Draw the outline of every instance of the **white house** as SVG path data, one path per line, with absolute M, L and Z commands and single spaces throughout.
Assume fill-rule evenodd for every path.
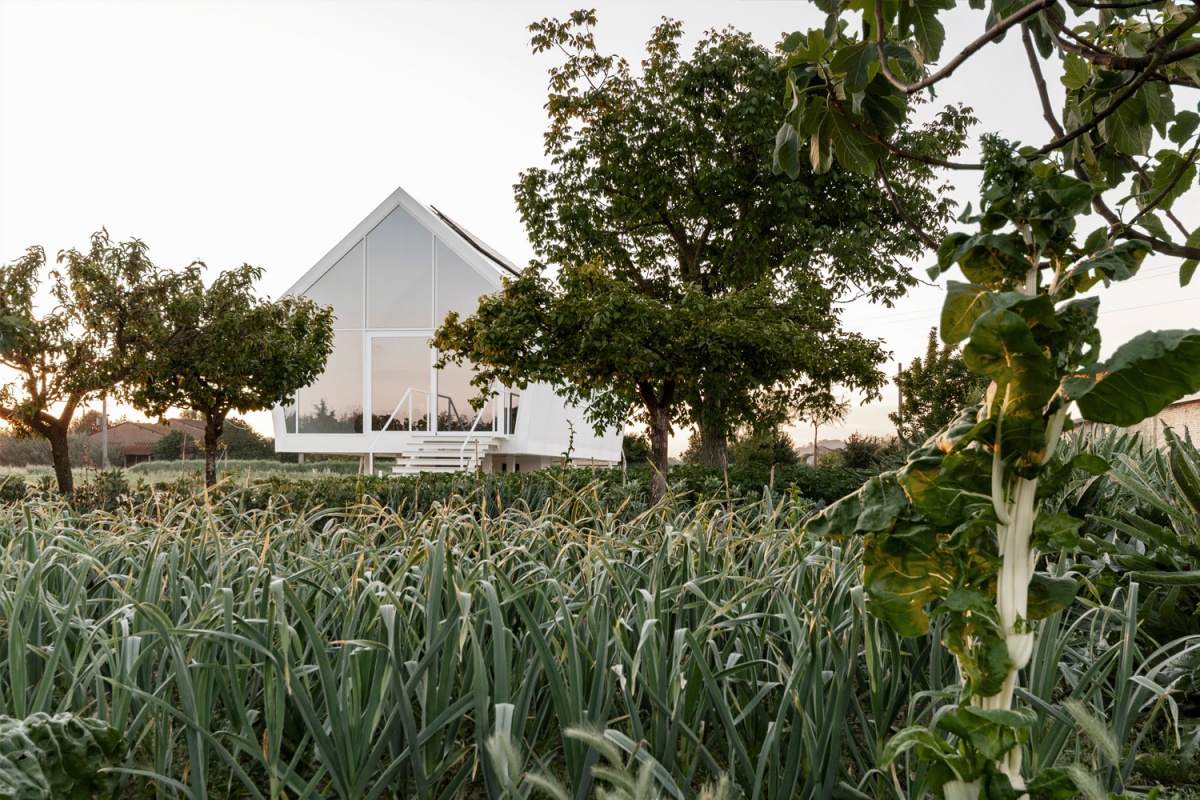
M 481 296 L 500 290 L 502 274 L 517 274 L 515 267 L 456 223 L 398 189 L 287 291 L 334 307 L 334 346 L 323 374 L 284 405 L 276 406 L 273 417 L 276 447 L 281 452 L 361 455 L 373 472 L 379 458 L 395 458 L 395 473 L 476 469 L 487 471 L 527 471 L 558 463 L 569 448 L 572 459 L 586 463 L 616 463 L 620 458 L 622 438 L 618 429 L 596 437 L 581 408 L 570 406 L 547 385 L 534 383 L 522 391 L 503 390 L 477 414 L 469 403 L 479 392 L 469 384 L 474 371 L 466 365 L 435 370 L 436 353 L 429 344 L 434 330 L 451 310 L 466 316 L 474 312 Z

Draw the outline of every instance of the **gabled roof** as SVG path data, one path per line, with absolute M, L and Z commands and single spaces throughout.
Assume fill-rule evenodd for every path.
M 423 225 L 491 283 L 499 289 L 501 271 L 515 275 L 520 272 L 513 264 L 445 215 L 421 204 L 399 186 L 391 195 L 364 219 L 332 249 L 286 291 L 286 295 L 301 295 L 309 289 L 350 250 L 397 208 L 402 208 Z
M 514 277 L 519 277 L 521 271 L 515 264 L 504 257 L 481 240 L 434 206 L 430 206 L 431 211 L 474 247 Z

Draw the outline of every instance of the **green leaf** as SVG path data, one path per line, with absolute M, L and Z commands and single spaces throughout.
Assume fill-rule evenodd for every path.
M 777 132 L 774 153 L 773 169 L 777 172 L 781 170 L 787 174 L 790 178 L 794 179 L 800 174 L 799 137 L 795 128 L 788 122 L 784 122 Z
M 1185 110 L 1177 113 L 1174 118 L 1172 126 L 1169 131 L 1168 138 L 1175 144 L 1182 146 L 1190 139 L 1200 125 L 1200 115 L 1193 111 Z
M 867 540 L 863 553 L 863 582 L 868 598 L 867 609 L 903 636 L 915 637 L 928 633 L 930 621 L 924 607 L 940 595 L 940 588 L 947 584 L 941 563 L 931 554 L 915 548 L 907 548 L 899 553 L 891 553 L 872 538 Z
M 1195 180 L 1197 172 L 1196 163 L 1190 163 L 1177 151 L 1163 150 L 1156 154 L 1158 165 L 1152 173 L 1150 191 L 1147 200 L 1156 202 L 1159 209 L 1168 210 L 1178 198 L 1190 189 Z M 1164 232 L 1154 234 L 1169 241 L 1171 237 Z
M 1033 541 L 1036 546 L 1043 549 L 1074 549 L 1079 543 L 1078 532 L 1084 521 L 1066 514 L 1041 512 L 1035 519 L 1032 532 Z
M 842 499 L 825 509 L 806 524 L 805 531 L 818 536 L 842 536 L 864 533 L 884 531 L 892 527 L 897 519 L 910 510 L 909 498 L 893 474 L 885 474 L 871 477 L 858 491 Z
M 1030 266 L 1023 241 L 1019 233 L 1003 234 L 984 234 L 961 241 L 954 254 L 953 261 L 957 262 L 965 275 L 971 282 L 992 286 L 1006 280 L 1011 280 L 1024 277 Z
M 799 64 L 816 62 L 825 57 L 831 47 L 823 31 L 819 29 L 814 29 L 807 32 L 807 35 L 796 33 L 789 36 L 785 44 L 793 44 L 790 48 L 784 47 L 788 53 L 787 66 L 793 66 Z
M 1111 114 L 1100 122 L 1099 131 L 1111 148 L 1118 152 L 1123 152 L 1133 155 L 1148 155 L 1153 133 L 1151 109 L 1153 87 L 1144 85 Z
M 948 344 L 955 344 L 967 338 L 974 323 L 980 316 L 991 308 L 991 294 L 986 287 L 978 284 L 948 281 L 946 299 L 941 313 L 940 330 L 942 341 Z
M 855 128 L 851 122 L 839 112 L 832 111 L 829 116 L 829 122 L 831 126 L 831 140 L 834 154 L 839 164 L 848 169 L 865 173 L 872 171 L 877 160 L 882 154 L 877 145 Z M 826 171 L 828 167 L 823 167 L 821 171 Z
M 955 526 L 968 517 L 974 508 L 992 505 L 990 472 L 991 456 L 978 450 L 966 450 L 949 455 L 933 469 L 909 468 L 905 470 L 901 479 L 915 509 L 922 513 L 931 524 L 944 527 Z
M 1035 572 L 1030 581 L 1027 611 L 1028 619 L 1033 620 L 1043 619 L 1060 610 L 1068 607 L 1073 603 L 1079 587 L 1078 581 L 1069 577 L 1053 577 L 1040 572 Z M 1083 520 L 1078 521 L 1081 525 Z
M 1076 469 L 1082 470 L 1092 475 L 1102 475 L 1108 472 L 1110 465 L 1106 460 L 1093 454 L 1083 453 L 1074 456 L 1071 460 L 1040 480 L 1037 493 L 1038 499 L 1052 496 L 1062 489 L 1072 478 Z
M 880 756 L 880 766 L 887 766 L 893 763 L 899 755 L 910 749 L 914 750 L 918 758 L 925 761 L 941 761 L 952 759 L 956 754 L 952 746 L 925 727 L 915 726 L 902 730 L 890 739 Z
M 1068 769 L 1059 767 L 1052 767 L 1040 770 L 1028 781 L 1026 787 L 1030 800 L 1072 800 L 1079 795 L 1077 786 Z
M 950 593 L 945 600 L 945 607 L 954 612 L 971 612 L 973 616 L 979 617 L 986 621 L 992 628 L 999 630 L 999 617 L 994 601 L 986 595 L 976 589 L 970 588 L 960 588 Z
M 1015 411 L 1023 411 L 1039 417 L 1058 385 L 1053 366 L 1034 339 L 1026 321 L 1019 314 L 1003 309 L 994 309 L 984 314 L 975 324 L 972 335 L 963 352 L 965 362 L 972 371 L 988 376 L 999 385 L 1001 399 L 1007 391 L 1008 397 L 1004 407 L 1007 415 Z
M 127 745 L 120 731 L 100 720 L 63 713 L 52 716 L 40 712 L 22 720 L 0 715 L 0 795 L 33 800 L 89 800 L 94 796 L 108 796 L 117 788 L 118 778 L 116 773 L 102 772 L 104 768 L 114 766 L 123 759 Z
M 1183 262 L 1180 268 L 1180 286 L 1185 287 L 1190 283 L 1191 279 L 1195 272 L 1198 264 L 1200 264 L 1200 259 L 1190 259 Z M 1196 228 L 1188 237 L 1186 241 L 1186 246 L 1200 248 L 1200 228 Z
M 1091 421 L 1128 427 L 1156 414 L 1171 403 L 1188 394 L 1200 391 L 1200 329 L 1145 332 L 1118 348 L 1111 358 L 1083 375 L 1069 377 L 1063 381 L 1063 389 L 1067 396 L 1076 401 L 1083 417 Z
M 1107 281 L 1124 281 L 1134 276 L 1143 260 L 1151 249 L 1149 244 L 1141 240 L 1119 242 L 1112 247 L 1075 264 L 1067 275 L 1072 279 L 1094 271 L 1098 277 Z M 1090 283 L 1078 288 L 1087 288 Z
M 1146 572 L 1129 572 L 1130 579 L 1140 582 L 1161 585 L 1184 586 L 1200 586 L 1200 570 L 1165 572 L 1160 571 Z
M 938 61 L 945 38 L 945 28 L 938 18 L 939 11 L 954 8 L 954 0 L 911 0 L 900 4 L 899 13 L 899 31 L 901 37 L 907 36 L 910 30 L 919 45 L 925 61 L 930 63 Z
M 1044 208 L 1056 211 L 1058 216 L 1073 217 L 1084 213 L 1088 210 L 1095 195 L 1095 190 L 1090 184 L 1065 174 L 1056 174 L 1046 180 L 1040 189 L 1039 205 Z
M 964 705 L 939 716 L 935 724 L 938 729 L 947 731 L 968 742 L 988 759 L 997 760 L 1003 757 L 1008 751 L 1024 742 L 1028 737 L 1028 729 L 1036 719 L 1029 710 L 986 710 Z
M 1065 69 L 1061 80 L 1065 87 L 1073 90 L 1082 89 L 1088 82 L 1091 76 L 1091 71 L 1089 65 L 1082 57 L 1072 54 L 1067 54 L 1064 64 Z
M 786 53 L 791 53 L 804 41 L 806 41 L 806 33 L 801 31 L 795 31 L 787 36 L 781 44 L 781 50 Z
M 832 59 L 830 65 L 833 72 L 845 76 L 843 85 L 847 94 L 863 92 L 866 88 L 871 78 L 870 67 L 878 62 L 878 50 L 873 42 L 863 42 L 839 49 Z

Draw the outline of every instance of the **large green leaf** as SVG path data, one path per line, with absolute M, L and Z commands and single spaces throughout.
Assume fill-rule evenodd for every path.
M 1083 417 L 1091 421 L 1128 427 L 1156 414 L 1171 403 L 1188 394 L 1200 391 L 1200 329 L 1145 332 L 1118 348 L 1111 358 L 1085 374 L 1063 380 L 1063 391 L 1076 402 Z
M 934 525 L 955 526 L 965 519 L 972 508 L 991 505 L 991 456 L 976 449 L 953 454 L 945 458 L 935 471 L 907 470 L 903 482 L 915 508 Z
M 790 123 L 784 122 L 777 133 L 774 153 L 775 169 L 781 170 L 794 180 L 799 174 L 800 167 L 799 150 L 799 138 L 796 130 Z
M 939 11 L 954 8 L 954 0 L 910 0 L 899 4 L 899 25 L 901 37 L 907 36 L 910 32 L 921 48 L 921 52 L 926 62 L 937 62 L 945 40 L 945 27 L 938 18 Z
M 1073 603 L 1079 587 L 1078 581 L 1069 577 L 1054 577 L 1038 572 L 1033 575 L 1030 583 L 1027 610 L 1028 619 L 1033 620 L 1043 619 L 1060 610 L 1068 607 Z
M 1032 726 L 1036 719 L 1032 712 L 1026 709 L 1012 710 L 986 710 L 964 705 L 942 715 L 937 719 L 936 726 L 969 742 L 989 759 L 997 760 L 1010 750 L 1028 739 L 1028 728 Z
M 894 475 L 885 474 L 870 478 L 858 491 L 842 499 L 825 509 L 806 524 L 806 530 L 813 535 L 824 536 L 845 536 L 860 533 L 884 531 L 891 527 L 899 517 L 908 513 L 910 509 L 909 499 Z
M 863 552 L 864 586 L 869 599 L 868 610 L 902 635 L 912 637 L 923 635 L 929 631 L 930 619 L 924 607 L 938 597 L 948 582 L 936 553 L 931 553 L 915 548 L 905 548 L 901 553 L 891 553 L 872 539 L 868 539 Z
M 1053 365 L 1035 339 L 1027 321 L 1019 314 L 1005 309 L 993 309 L 982 316 L 975 324 L 970 340 L 964 349 L 964 361 L 972 371 L 989 376 L 997 385 L 995 401 L 1002 408 L 1001 445 L 1006 455 L 1019 455 L 1032 463 L 1039 461 L 1044 442 L 1043 412 L 1058 387 L 1058 379 Z
M 873 42 L 862 42 L 839 50 L 833 58 L 830 66 L 834 73 L 843 75 L 843 85 L 847 94 L 863 92 L 872 78 L 871 65 L 878 65 L 878 51 Z
M 978 284 L 955 281 L 948 281 L 946 288 L 946 299 L 942 310 L 940 324 L 940 333 L 942 340 L 948 344 L 956 344 L 967 337 L 976 320 L 992 307 L 991 294 L 986 287 Z

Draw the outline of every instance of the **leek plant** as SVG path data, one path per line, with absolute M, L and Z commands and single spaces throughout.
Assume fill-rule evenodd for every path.
M 885 765 L 909 750 L 930 764 L 928 781 L 939 797 L 956 800 L 1075 797 L 1079 773 L 1046 764 L 1027 776 L 1022 759 L 1038 715 L 1015 703 L 1019 676 L 1035 652 L 1035 624 L 1072 603 L 1078 584 L 1072 576 L 1037 571 L 1039 553 L 1074 548 L 1083 521 L 1065 513 L 1038 513 L 1038 499 L 1054 493 L 1078 471 L 1103 474 L 1110 465 L 1097 456 L 1081 452 L 1062 464 L 1050 463 L 1064 431 L 1070 428 L 1072 406 L 1088 421 L 1128 426 L 1153 415 L 1182 396 L 1200 390 L 1200 330 L 1141 333 L 1102 362 L 1097 325 L 1099 298 L 1081 296 L 1093 286 L 1133 278 L 1150 247 L 1139 240 L 1112 242 L 1103 227 L 1077 243 L 1076 219 L 1088 211 L 1096 192 L 1092 185 L 1061 173 L 1053 163 L 992 136 L 984 136 L 983 206 L 977 215 L 968 208 L 961 221 L 979 225 L 977 234 L 954 233 L 940 246 L 934 276 L 957 266 L 970 282 L 949 281 L 939 330 L 947 344 L 963 343 L 966 366 L 991 380 L 984 403 L 969 409 L 911 454 L 903 468 L 871 479 L 858 491 L 825 510 L 807 529 L 819 535 L 863 535 L 863 581 L 869 610 L 904 636 L 924 635 L 938 617 L 942 643 L 956 658 L 961 684 L 957 702 L 942 709 L 930 725 L 912 725 L 893 736 L 883 754 Z
M 480 501 L 446 501 L 412 519 L 377 505 L 296 513 L 283 503 L 246 510 L 233 495 L 218 502 L 81 514 L 57 500 L 0 510 L 0 715 L 18 718 L 67 712 L 95 717 L 126 736 L 129 756 L 112 768 L 118 797 L 363 800 L 397 797 L 437 800 L 529 797 L 540 775 L 578 800 L 609 792 L 694 797 L 702 786 L 756 800 L 828 797 L 847 776 L 855 720 L 863 631 L 856 604 L 858 547 L 814 539 L 798 530 L 812 508 L 804 501 L 771 498 L 728 512 L 723 503 L 650 510 L 630 517 L 602 502 L 591 487 L 548 500 L 538 512 L 516 503 L 492 516 L 480 513 Z M 617 766 L 635 776 L 627 785 Z

